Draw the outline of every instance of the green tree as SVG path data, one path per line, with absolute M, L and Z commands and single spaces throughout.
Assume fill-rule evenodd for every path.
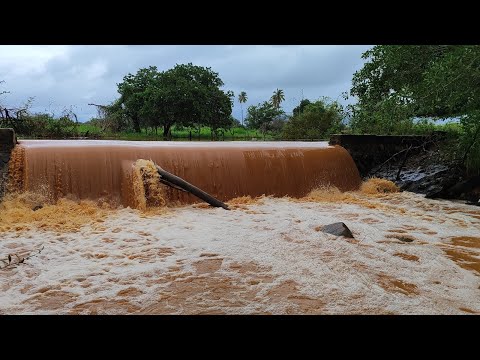
M 274 120 L 285 113 L 283 111 L 277 108 L 270 102 L 264 102 L 255 106 L 249 106 L 247 110 L 247 116 L 245 120 L 248 127 L 253 129 L 260 130 L 262 134 L 264 139 L 265 139 L 266 134 L 272 127 Z
M 242 126 L 244 122 L 243 106 L 243 103 L 246 103 L 247 99 L 248 101 L 247 95 L 245 91 L 243 91 L 239 94 L 238 99 L 238 100 L 241 106 L 242 118 Z
M 278 87 L 274 92 L 271 98 L 271 102 L 273 106 L 277 109 L 281 108 L 280 107 L 281 101 L 282 103 L 285 99 L 284 93 L 282 89 L 278 89 Z
M 270 124 L 270 128 L 273 134 L 281 134 L 287 122 L 288 118 L 289 117 L 285 114 L 283 114 L 273 119 L 272 123 Z
M 131 119 L 133 126 L 135 132 L 141 132 L 141 127 L 145 124 L 141 122 L 141 113 L 146 101 L 145 97 L 145 93 L 148 87 L 153 85 L 160 74 L 155 66 L 149 66 L 151 67 L 139 69 L 135 75 L 129 73 L 123 78 L 123 82 L 117 84 L 119 95 L 120 93 L 120 103 L 126 115 Z
M 306 99 L 303 99 L 298 106 L 293 109 L 293 114 L 294 116 L 299 114 L 302 113 L 307 105 L 311 104 L 310 100 Z
M 460 141 L 466 165 L 474 164 L 472 157 L 480 158 L 480 119 L 479 115 L 480 108 L 480 45 L 397 45 L 393 46 L 383 45 L 374 47 L 361 55 L 366 61 L 363 67 L 354 74 L 351 93 L 359 99 L 358 103 L 353 112 L 352 127 L 361 132 L 378 132 L 393 133 L 399 128 L 409 129 L 415 120 L 421 118 L 444 119 L 459 118 L 463 129 Z
M 212 123 L 216 126 L 227 118 L 231 112 L 231 96 L 220 89 L 223 83 L 218 74 L 207 67 L 196 66 L 190 64 L 178 64 L 173 68 L 163 72 L 158 72 L 155 66 L 139 70 L 136 75 L 127 75 L 119 86 L 120 100 L 124 112 L 132 119 L 135 131 L 140 131 L 140 127 L 162 127 L 164 138 L 170 137 L 170 130 L 174 124 L 187 127 L 196 127 L 202 124 Z M 223 114 L 228 112 L 228 116 Z
M 206 116 L 205 125 L 209 126 L 211 130 L 212 138 L 218 139 L 219 135 L 230 129 L 234 124 L 232 120 L 233 119 L 231 115 L 233 103 L 234 96 L 233 92 L 229 91 L 226 93 L 218 89 L 210 94 L 209 101 L 211 102 L 211 106 L 208 107 L 209 112 Z
M 343 114 L 341 105 L 337 101 L 331 102 L 326 97 L 315 102 L 307 104 L 300 113 L 299 111 L 284 125 L 282 137 L 285 139 L 294 140 L 302 140 L 307 139 L 311 140 L 316 139 L 325 139 L 332 133 L 339 131 L 342 127 Z
M 103 132 L 107 131 L 109 132 L 116 133 L 124 131 L 128 131 L 132 129 L 132 124 L 130 121 L 130 119 L 125 112 L 122 107 L 121 99 L 120 98 L 107 105 L 91 104 L 87 104 L 89 105 L 96 106 L 97 108 L 98 117 L 93 121 Z

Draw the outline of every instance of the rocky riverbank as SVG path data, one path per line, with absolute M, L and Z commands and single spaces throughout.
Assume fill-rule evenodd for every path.
M 462 168 L 452 161 L 442 157 L 442 153 L 437 145 L 416 155 L 414 155 L 406 160 L 404 164 L 397 160 L 382 168 L 378 166 L 371 170 L 367 177 L 376 176 L 394 181 L 401 189 L 417 193 L 424 194 L 428 198 L 456 199 L 465 200 L 470 204 L 480 205 L 479 201 L 480 195 L 480 176 L 467 176 Z
M 393 181 L 403 190 L 423 194 L 428 198 L 435 198 L 463 200 L 472 205 L 480 205 L 480 176 L 474 176 L 466 174 L 465 170 L 455 161 L 450 158 L 445 150 L 448 145 L 448 141 L 443 133 L 437 133 L 430 136 L 385 136 L 363 135 L 333 135 L 330 144 L 343 146 L 347 149 L 356 163 L 363 178 L 378 177 Z

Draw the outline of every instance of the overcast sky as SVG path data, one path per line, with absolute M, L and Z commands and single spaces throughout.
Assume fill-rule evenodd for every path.
M 77 114 L 80 121 L 86 121 L 96 115 L 96 108 L 87 103 L 107 104 L 118 97 L 117 85 L 127 73 L 134 73 L 140 68 L 155 65 L 160 70 L 167 70 L 176 64 L 191 62 L 195 65 L 207 66 L 219 74 L 225 85 L 224 90 L 233 90 L 237 98 L 240 91 L 246 91 L 248 100 L 244 107 L 268 100 L 276 88 L 283 89 L 285 94 L 284 110 L 288 113 L 298 104 L 302 97 L 314 100 L 322 96 L 340 100 L 341 93 L 349 90 L 353 73 L 363 65 L 361 54 L 371 46 L 350 45 L 334 46 L 329 45 L 303 46 L 298 45 L 282 46 L 211 45 L 177 46 L 170 45 L 142 46 L 97 45 L 87 46 L 0 46 L 0 80 L 6 81 L 0 85 L 0 91 L 7 90 L 11 92 L 0 97 L 0 104 L 9 107 L 21 106 L 29 97 L 34 97 L 33 110 L 60 114 L 64 108 L 72 108 Z M 236 118 L 241 119 L 240 106 L 236 100 L 233 114 Z

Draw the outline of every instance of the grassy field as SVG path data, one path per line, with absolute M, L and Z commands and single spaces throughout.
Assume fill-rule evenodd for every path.
M 69 127 L 68 130 L 71 135 L 56 137 L 54 135 L 45 137 L 29 136 L 18 135 L 20 139 L 24 139 L 47 138 L 51 139 L 56 138 L 73 138 L 106 139 L 119 140 L 140 141 L 144 140 L 159 141 L 163 141 L 163 129 L 158 129 L 157 134 L 151 130 L 142 129 L 141 133 L 131 132 L 120 132 L 116 133 L 102 130 L 101 128 L 92 124 L 79 123 L 75 128 Z M 211 132 L 210 127 L 202 127 L 200 133 L 196 131 L 185 128 L 180 128 L 172 127 L 171 133 L 172 140 L 195 141 L 212 141 Z M 236 127 L 222 134 L 215 140 L 224 141 L 239 141 L 264 140 L 263 136 L 260 131 L 256 130 L 247 129 L 243 127 Z M 433 131 L 443 131 L 456 135 L 461 134 L 462 128 L 460 124 L 451 122 L 453 123 L 437 124 L 433 123 L 427 124 L 417 124 L 405 135 L 412 134 L 421 135 L 430 133 Z M 269 133 L 265 136 L 265 140 L 283 140 L 280 133 Z M 355 134 L 355 132 L 350 130 L 344 130 L 343 133 L 351 133 Z M 312 141 L 313 139 L 296 139 L 298 141 Z M 329 139 L 328 135 L 326 138 L 313 140 L 317 141 Z
M 85 136 L 86 133 L 89 138 L 111 139 L 126 140 L 163 140 L 163 134 L 161 129 L 159 129 L 157 134 L 151 131 L 147 131 L 143 128 L 141 133 L 129 132 L 114 133 L 104 132 L 99 128 L 90 124 L 80 124 L 77 128 L 79 136 Z M 263 140 L 263 136 L 260 132 L 253 130 L 249 130 L 242 127 L 237 127 L 225 132 L 224 137 L 220 136 L 219 140 Z M 206 141 L 211 140 L 211 131 L 209 127 L 202 127 L 200 133 L 191 131 L 192 141 L 201 140 Z M 176 129 L 174 126 L 171 131 L 173 140 L 179 139 L 184 140 L 190 140 L 190 129 Z M 267 140 L 273 140 L 276 138 L 271 134 L 267 134 L 265 138 Z

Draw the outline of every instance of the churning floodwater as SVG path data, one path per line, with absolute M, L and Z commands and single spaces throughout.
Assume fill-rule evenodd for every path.
M 9 193 L 0 204 L 0 314 L 369 314 L 467 314 L 480 312 L 480 209 L 451 201 L 426 199 L 421 195 L 400 191 L 393 183 L 380 179 L 371 179 L 362 183 L 355 164 L 346 150 L 323 143 L 179 143 L 104 141 L 22 141 L 14 150 L 9 169 Z M 231 210 L 210 207 L 192 196 L 158 183 L 154 163 L 227 202 Z M 353 239 L 322 233 L 323 225 L 343 221 L 353 233 Z

